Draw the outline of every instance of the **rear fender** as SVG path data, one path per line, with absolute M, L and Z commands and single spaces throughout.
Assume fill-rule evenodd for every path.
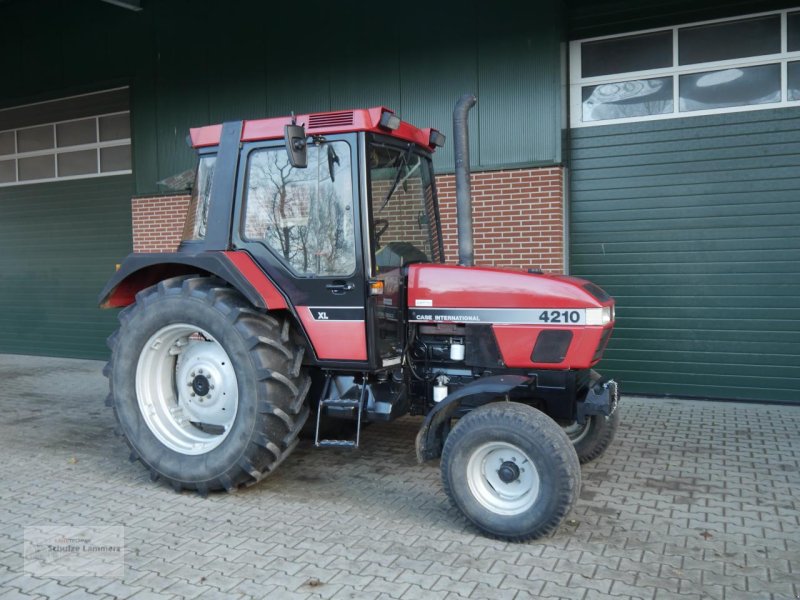
M 536 379 L 518 375 L 500 375 L 480 378 L 460 388 L 446 397 L 431 410 L 426 417 L 416 437 L 416 454 L 420 463 L 437 458 L 441 455 L 449 423 L 466 398 L 474 398 L 473 403 L 479 405 L 486 404 L 497 400 L 519 386 L 528 385 Z
M 287 309 L 288 304 L 285 298 L 247 253 L 238 251 L 226 252 L 211 251 L 194 254 L 179 253 L 133 254 L 128 256 L 100 294 L 98 301 L 102 308 L 124 307 L 133 303 L 138 292 L 165 279 L 180 275 L 193 274 L 217 276 L 239 291 L 253 306 L 266 310 Z

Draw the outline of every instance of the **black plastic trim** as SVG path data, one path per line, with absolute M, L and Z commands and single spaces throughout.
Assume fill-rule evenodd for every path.
M 493 401 L 496 397 L 506 394 L 515 388 L 531 384 L 535 380 L 521 375 L 499 375 L 480 378 L 457 389 L 434 407 L 427 415 L 416 437 L 416 453 L 419 462 L 431 460 L 440 456 L 447 431 L 447 426 L 465 398 L 475 398 L 474 407 Z
M 573 332 L 569 330 L 543 330 L 538 336 L 531 357 L 531 361 L 535 363 L 561 363 L 566 356 L 568 350 L 573 338 Z
M 207 229 L 204 241 L 204 250 L 228 250 L 230 246 L 230 238 L 232 215 L 235 202 L 234 197 L 239 159 L 239 151 L 243 121 L 225 122 L 222 127 L 211 187 L 209 212 Z

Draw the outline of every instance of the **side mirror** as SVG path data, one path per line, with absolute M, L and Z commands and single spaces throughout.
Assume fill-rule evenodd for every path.
M 303 125 L 287 124 L 285 127 L 285 141 L 287 154 L 292 167 L 299 168 L 307 168 L 307 147 L 305 130 Z

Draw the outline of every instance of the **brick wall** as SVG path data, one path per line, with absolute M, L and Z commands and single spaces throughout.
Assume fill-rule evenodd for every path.
M 138 253 L 151 252 L 174 252 L 179 244 L 182 234 L 190 197 L 186 195 L 177 195 L 173 196 L 137 197 L 132 198 L 132 217 L 133 251 Z
M 552 167 L 471 173 L 473 211 L 473 238 L 476 264 L 517 268 L 540 267 L 546 272 L 562 274 L 564 267 L 563 233 L 564 229 L 563 200 L 563 172 L 561 167 Z M 437 176 L 441 221 L 447 262 L 457 263 L 457 237 L 455 179 L 453 175 Z
M 563 203 L 563 172 L 561 167 L 548 167 L 472 173 L 472 186 L 475 256 L 476 264 L 519 268 L 540 267 L 546 272 L 561 273 L 564 267 L 563 231 L 564 226 Z M 155 197 L 136 197 L 132 201 L 134 252 L 173 252 L 179 243 L 189 200 L 189 196 L 159 196 Z M 436 178 L 439 196 L 446 260 L 451 264 L 457 262 L 457 237 L 454 175 L 441 175 Z

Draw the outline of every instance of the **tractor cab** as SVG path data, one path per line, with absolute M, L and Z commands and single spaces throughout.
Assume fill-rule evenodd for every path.
M 402 269 L 412 263 L 443 262 L 443 250 L 431 153 L 445 139 L 437 130 L 421 130 L 403 121 L 386 108 L 297 116 L 288 124 L 284 118 L 243 123 L 241 132 L 226 145 L 223 125 L 191 130 L 191 140 L 200 155 L 181 250 L 209 250 L 208 241 L 220 220 L 210 215 L 222 203 L 232 218 L 221 227 L 232 230 L 227 251 L 242 253 L 258 264 L 293 308 L 308 340 L 308 363 L 375 370 L 398 364 L 405 343 L 401 312 L 404 293 Z M 225 200 L 214 199 L 213 178 L 225 160 L 236 164 L 227 167 L 234 190 L 224 189 Z

